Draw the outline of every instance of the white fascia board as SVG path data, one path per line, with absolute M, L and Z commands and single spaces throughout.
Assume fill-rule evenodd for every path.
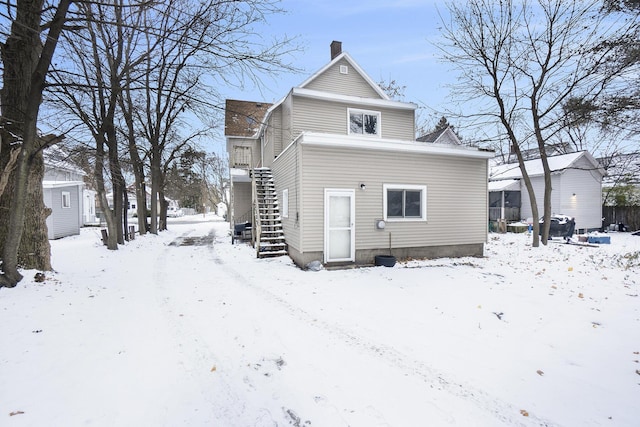
M 293 88 L 292 91 L 293 95 L 303 97 L 350 104 L 356 104 L 361 106 L 380 107 L 408 110 L 415 110 L 418 106 L 413 103 L 409 103 L 390 100 L 367 98 L 329 93 L 320 91 L 301 88 Z
M 230 175 L 232 182 L 250 182 L 251 178 L 249 174 L 249 171 L 245 169 L 235 168 L 229 168 Z
M 377 138 L 374 140 L 370 138 L 364 137 L 317 133 L 310 133 L 303 133 L 298 139 L 299 143 L 303 145 L 309 145 L 363 150 L 397 152 L 439 155 L 488 159 L 495 157 L 495 151 L 488 151 L 476 148 L 463 146 L 452 146 L 448 144 L 425 144 L 420 142 Z
M 257 133 L 251 136 L 226 136 L 227 139 L 231 141 L 232 140 L 241 140 L 254 139 L 258 139 L 258 137 Z
M 84 182 L 80 181 L 44 181 L 42 182 L 43 188 L 54 188 L 75 187 L 79 187 L 84 186 Z

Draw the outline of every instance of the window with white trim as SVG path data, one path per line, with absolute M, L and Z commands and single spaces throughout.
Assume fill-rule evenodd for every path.
M 284 189 L 282 193 L 282 217 L 284 218 L 288 218 L 289 216 L 289 193 L 288 189 Z
M 348 134 L 361 135 L 380 136 L 381 112 L 351 109 L 348 109 L 348 117 L 349 121 Z
M 62 200 L 62 208 L 69 208 L 71 207 L 71 203 L 70 192 L 64 191 L 61 192 Z
M 426 221 L 426 207 L 427 189 L 425 185 L 383 184 L 384 219 L 390 221 Z

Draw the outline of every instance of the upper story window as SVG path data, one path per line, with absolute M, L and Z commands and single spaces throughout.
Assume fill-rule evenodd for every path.
M 349 121 L 349 134 L 365 135 L 380 136 L 380 128 L 381 116 L 380 112 L 362 110 L 348 109 Z

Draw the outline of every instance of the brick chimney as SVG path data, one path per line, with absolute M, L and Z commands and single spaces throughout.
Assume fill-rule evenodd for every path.
M 342 53 L 342 42 L 338 41 L 332 41 L 331 46 L 330 44 L 331 52 L 331 60 L 338 56 Z

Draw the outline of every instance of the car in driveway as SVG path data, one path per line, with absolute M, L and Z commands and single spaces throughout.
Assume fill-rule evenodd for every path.
M 184 213 L 180 208 L 174 206 L 170 206 L 167 211 L 167 216 L 170 217 L 181 217 L 185 214 Z

